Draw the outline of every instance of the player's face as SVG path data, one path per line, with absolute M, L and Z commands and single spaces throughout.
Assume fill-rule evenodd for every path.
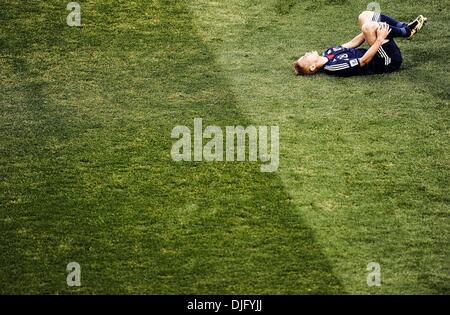
M 310 67 L 316 64 L 317 61 L 320 56 L 319 55 L 317 51 L 310 51 L 312 52 L 308 52 L 303 56 L 297 61 L 300 66 L 308 72 L 310 72 Z
M 300 59 L 304 59 L 307 63 L 312 65 L 313 64 L 318 60 L 319 56 L 319 55 L 317 51 L 310 51 L 312 52 L 308 52 Z
M 306 54 L 302 57 L 309 58 L 317 58 L 319 55 L 317 51 L 313 51 L 305 53 Z

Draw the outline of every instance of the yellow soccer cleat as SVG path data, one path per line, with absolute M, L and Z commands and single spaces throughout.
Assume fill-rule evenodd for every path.
M 422 15 L 419 15 L 414 21 L 410 22 L 407 26 L 411 31 L 411 33 L 408 39 L 412 39 L 417 33 L 417 32 L 421 30 L 427 22 L 428 19 Z

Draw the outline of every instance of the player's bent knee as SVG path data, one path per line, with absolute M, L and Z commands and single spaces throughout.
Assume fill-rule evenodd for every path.
M 361 27 L 366 23 L 372 20 L 373 15 L 373 11 L 362 11 L 358 17 L 358 20 L 359 24 Z
M 378 23 L 376 22 L 374 22 L 370 21 L 372 22 L 367 22 L 362 25 L 361 29 L 363 33 L 368 33 L 376 31 L 378 27 Z

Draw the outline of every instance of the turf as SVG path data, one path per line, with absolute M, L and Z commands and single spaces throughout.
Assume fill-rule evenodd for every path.
M 380 1 L 382 10 L 405 21 L 421 13 L 429 17 L 429 26 L 412 41 L 398 41 L 405 58 L 401 71 L 388 75 L 340 79 L 320 75 L 313 77 L 294 77 L 290 64 L 303 51 L 326 48 L 344 42 L 357 32 L 356 17 L 368 4 L 363 1 L 301 1 L 286 0 L 234 1 L 81 1 L 82 27 L 66 26 L 66 3 L 59 1 L 29 1 L 10 0 L 1 4 L 0 53 L 0 160 L 1 180 L 0 211 L 0 293 L 51 294 L 136 293 L 159 294 L 450 294 L 449 127 L 448 18 L 448 1 Z M 280 167 L 277 173 L 261 173 L 257 162 L 222 163 L 210 162 L 175 163 L 170 159 L 171 131 L 175 125 L 192 126 L 194 117 L 202 117 L 204 125 L 278 125 L 280 129 Z M 72 288 L 66 286 L 66 265 L 73 260 L 82 265 L 82 287 Z M 378 262 L 381 266 L 382 287 L 367 287 L 367 263 Z

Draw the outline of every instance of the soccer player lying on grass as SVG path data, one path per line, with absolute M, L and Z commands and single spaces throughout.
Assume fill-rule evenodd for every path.
M 339 76 L 365 75 L 387 73 L 398 70 L 403 60 L 400 50 L 393 39 L 397 37 L 408 38 L 412 38 L 418 31 L 422 29 L 428 19 L 421 15 L 409 24 L 397 21 L 391 17 L 372 11 L 365 11 L 360 14 L 358 21 L 362 32 L 349 42 L 326 50 L 321 56 L 315 51 L 307 53 L 294 63 L 294 68 L 297 75 L 312 75 L 322 70 L 327 74 Z M 365 42 L 371 47 L 369 49 L 357 48 Z

